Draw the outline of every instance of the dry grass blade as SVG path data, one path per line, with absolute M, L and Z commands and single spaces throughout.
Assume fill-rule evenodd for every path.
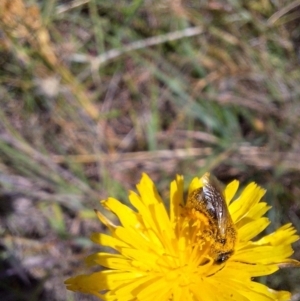
M 56 13 L 59 14 L 65 13 L 72 9 L 73 9 L 88 3 L 91 0 L 72 0 L 74 1 L 70 1 L 70 3 L 62 4 L 58 5 L 56 9 Z
M 300 7 L 300 1 L 298 0 L 296 0 L 286 6 L 282 8 L 278 11 L 273 14 L 268 20 L 268 25 L 271 26 L 275 25 L 276 22 L 283 16 L 294 9 L 296 9 L 299 5 Z
M 183 30 L 173 32 L 162 35 L 149 38 L 130 43 L 129 45 L 126 45 L 119 49 L 112 49 L 96 57 L 87 56 L 83 54 L 76 54 L 71 57 L 70 60 L 80 63 L 89 62 L 93 70 L 99 69 L 101 65 L 126 53 L 145 48 L 153 46 L 172 41 L 178 40 L 184 38 L 195 36 L 203 33 L 203 29 L 200 27 L 194 27 L 190 28 L 187 28 Z

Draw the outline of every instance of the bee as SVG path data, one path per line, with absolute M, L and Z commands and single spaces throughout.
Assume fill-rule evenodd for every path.
M 212 243 L 210 253 L 216 264 L 221 264 L 228 260 L 234 252 L 235 245 L 237 240 L 237 230 L 232 220 L 220 185 L 217 179 L 208 173 L 207 173 L 202 177 L 203 187 L 194 190 L 188 197 L 186 205 L 188 209 L 193 209 L 203 215 L 208 225 L 207 229 L 204 231 L 203 236 L 212 239 Z

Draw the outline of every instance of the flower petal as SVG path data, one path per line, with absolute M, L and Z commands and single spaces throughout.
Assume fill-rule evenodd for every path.
M 107 209 L 116 214 L 121 223 L 125 228 L 130 227 L 140 228 L 140 222 L 137 213 L 135 212 L 127 206 L 123 204 L 119 201 L 113 198 L 108 198 L 108 200 L 104 201 L 102 201 L 103 206 Z
M 299 239 L 299 235 L 295 235 L 296 231 L 296 229 L 289 223 L 281 227 L 274 232 L 262 238 L 258 241 L 257 240 L 256 244 L 264 245 L 262 244 L 268 244 L 274 246 L 284 244 L 289 244 L 293 243 Z
M 183 206 L 183 197 L 182 199 L 183 193 L 183 177 L 178 175 L 177 175 L 175 180 L 171 182 L 170 189 L 170 219 L 173 225 L 174 224 L 175 224 L 180 216 L 180 206 Z
M 224 194 L 227 205 L 229 205 L 231 202 L 238 189 L 239 185 L 239 181 L 235 180 L 231 181 L 226 187 L 224 191 Z
M 201 178 L 196 177 L 194 178 L 193 178 L 189 186 L 188 190 L 188 194 L 190 194 L 195 190 L 199 188 L 203 187 L 203 183 L 201 179 Z
M 110 247 L 116 250 L 120 250 L 120 248 L 128 247 L 130 246 L 123 241 L 112 236 L 104 234 L 105 233 L 93 233 L 90 238 L 94 243 L 104 246 Z
M 250 183 L 244 190 L 240 196 L 240 197 L 230 204 L 229 209 L 232 218 L 235 223 L 236 223 L 244 217 L 251 209 L 253 207 L 260 201 L 262 197 L 265 193 L 265 191 L 254 183 Z
M 255 237 L 265 229 L 270 223 L 269 219 L 267 218 L 261 218 L 254 220 L 247 223 L 243 226 L 239 228 L 238 233 L 240 241 L 248 241 L 253 238 Z

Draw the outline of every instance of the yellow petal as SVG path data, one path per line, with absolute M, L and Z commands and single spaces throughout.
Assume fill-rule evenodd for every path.
M 253 243 L 253 246 L 246 249 L 242 249 L 238 250 L 234 256 L 234 260 L 248 263 L 252 263 L 269 264 L 279 263 L 291 255 L 292 255 L 293 251 L 290 245 L 272 246 L 255 246 Z
M 130 246 L 123 241 L 112 236 L 104 234 L 105 233 L 93 233 L 90 238 L 94 243 L 104 246 L 110 247 L 116 250 L 121 250 L 119 249 L 123 247 L 127 247 Z
M 90 255 L 90 256 L 87 257 L 85 261 L 88 266 L 91 266 L 97 264 L 103 267 L 107 267 L 113 269 L 124 270 L 128 271 L 132 270 L 136 270 L 131 263 L 131 261 L 123 256 L 118 254 L 113 254 L 101 252 Z
M 156 233 L 159 232 L 158 227 L 157 229 L 157 224 L 153 217 L 153 211 L 150 209 L 154 207 L 148 207 L 143 201 L 141 197 L 139 197 L 136 193 L 132 192 L 130 192 L 129 197 L 130 203 L 136 208 L 139 213 L 143 217 L 142 221 L 146 229 L 149 228 L 153 229 Z
M 228 184 L 225 189 L 224 194 L 227 205 L 229 205 L 231 202 L 238 189 L 239 185 L 239 181 L 235 180 L 234 180 Z
M 241 278 L 245 276 L 248 280 L 252 277 L 258 277 L 272 274 L 273 273 L 279 269 L 277 265 L 276 264 L 272 265 L 254 264 L 250 264 L 239 262 L 229 260 L 226 264 L 227 265 L 227 269 L 223 269 L 219 272 L 219 276 L 224 278 L 225 279 L 232 278 L 236 275 L 240 275 Z
M 250 183 L 244 190 L 240 196 L 240 197 L 230 204 L 229 209 L 231 215 L 234 222 L 236 223 L 246 215 L 251 209 L 253 207 L 257 204 L 265 193 L 265 191 L 254 183 Z
M 143 173 L 142 176 L 142 178 L 139 184 L 136 185 L 141 198 L 145 204 L 145 205 L 149 205 L 159 203 L 163 203 L 159 195 L 153 182 L 149 177 L 147 174 Z
M 264 244 L 268 244 L 276 246 L 277 245 L 286 244 L 290 244 L 298 240 L 299 236 L 294 233 L 296 233 L 296 229 L 289 223 L 281 227 L 274 232 L 262 238 L 258 241 L 255 243 L 260 245 Z
M 255 237 L 265 229 L 270 223 L 269 219 L 267 218 L 259 218 L 259 219 L 251 221 L 247 223 L 243 226 L 238 229 L 238 233 L 240 241 L 247 241 Z
M 138 228 L 140 227 L 140 221 L 139 221 L 137 213 L 135 212 L 127 206 L 123 204 L 119 201 L 113 198 L 109 198 L 109 199 L 103 202 L 103 206 L 112 212 L 116 214 L 121 223 L 125 228 L 129 227 L 133 227 Z
M 263 202 L 261 202 L 257 204 L 250 209 L 247 215 L 248 218 L 256 219 L 261 217 L 273 206 L 269 206 L 267 203 Z
M 203 187 L 203 182 L 202 184 L 201 178 L 196 177 L 194 178 L 193 178 L 189 186 L 188 190 L 188 194 L 192 193 L 195 190 L 199 188 Z
M 179 210 L 180 212 L 180 206 L 183 206 L 183 177 L 178 175 L 177 175 L 175 180 L 171 182 L 170 189 L 170 219 L 173 225 L 177 221 L 180 215 Z

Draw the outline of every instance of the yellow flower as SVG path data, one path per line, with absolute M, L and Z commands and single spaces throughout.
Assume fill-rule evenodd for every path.
M 289 224 L 284 225 L 273 233 L 256 240 L 252 240 L 266 228 L 270 222 L 264 215 L 270 208 L 266 203 L 261 201 L 265 191 L 254 183 L 249 184 L 233 202 L 233 198 L 237 191 L 239 184 L 236 180 L 230 183 L 223 192 L 227 205 L 222 207 L 217 198 L 217 192 L 206 191 L 210 174 L 206 174 L 201 178 L 194 178 L 189 187 L 187 202 L 184 202 L 183 189 L 183 177 L 179 176 L 171 183 L 169 213 L 150 178 L 145 173 L 137 186 L 138 194 L 130 191 L 129 198 L 133 210 L 112 197 L 102 202 L 103 206 L 118 217 L 121 226 L 115 225 L 98 211 L 99 220 L 108 227 L 110 234 L 94 233 L 91 237 L 93 242 L 114 249 L 112 253 L 100 252 L 89 256 L 86 261 L 88 265 L 99 265 L 106 269 L 87 275 L 80 275 L 65 281 L 67 289 L 95 295 L 103 300 L 116 301 L 154 301 L 221 301 L 225 300 L 238 301 L 257 300 L 255 301 L 289 300 L 291 296 L 288 291 L 275 291 L 262 284 L 252 281 L 253 277 L 268 275 L 285 266 L 300 266 L 299 262 L 289 258 L 293 252 L 291 244 L 298 239 L 295 229 Z M 190 200 L 197 189 L 200 194 L 196 197 L 207 197 L 204 208 L 192 208 Z M 229 241 L 228 249 L 220 250 L 220 246 L 224 245 Z M 209 219 L 217 212 L 221 219 Z M 216 207 L 212 208 L 210 201 L 216 201 Z M 221 238 L 221 234 L 226 236 L 229 240 Z M 230 214 L 226 216 L 227 206 Z

